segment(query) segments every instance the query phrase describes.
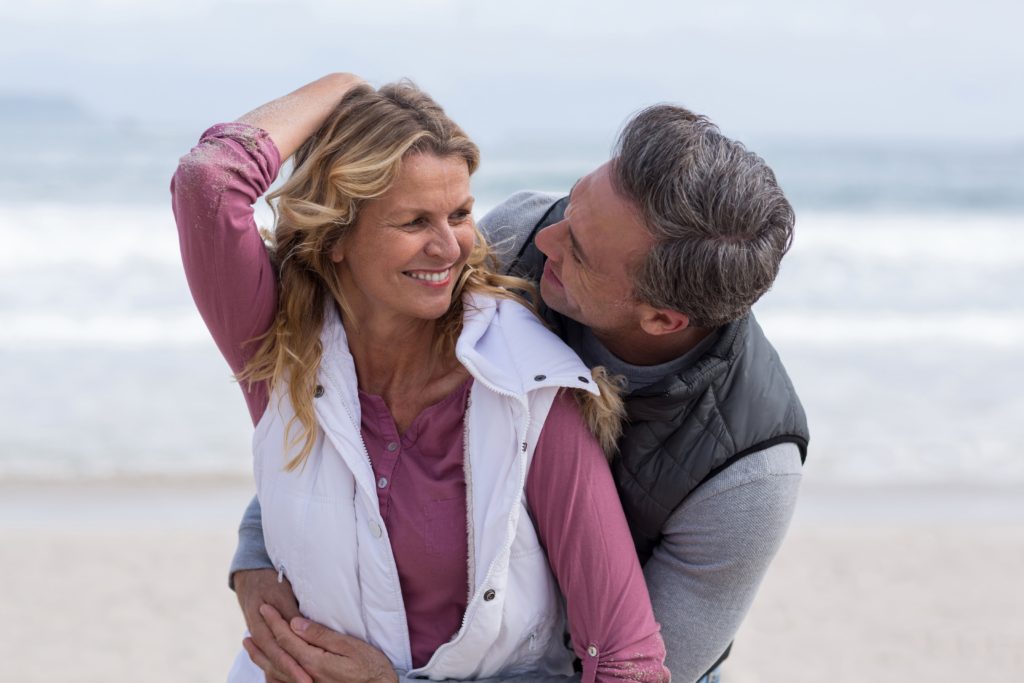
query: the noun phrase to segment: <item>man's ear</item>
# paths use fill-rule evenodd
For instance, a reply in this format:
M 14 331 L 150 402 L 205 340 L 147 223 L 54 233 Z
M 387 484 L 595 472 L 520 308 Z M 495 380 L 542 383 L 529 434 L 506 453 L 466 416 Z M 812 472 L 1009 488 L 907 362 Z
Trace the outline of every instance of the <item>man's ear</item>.
M 646 304 L 639 304 L 640 314 L 640 324 L 643 331 L 648 335 L 657 336 L 679 332 L 689 327 L 689 318 L 686 314 L 670 309 L 653 307 Z

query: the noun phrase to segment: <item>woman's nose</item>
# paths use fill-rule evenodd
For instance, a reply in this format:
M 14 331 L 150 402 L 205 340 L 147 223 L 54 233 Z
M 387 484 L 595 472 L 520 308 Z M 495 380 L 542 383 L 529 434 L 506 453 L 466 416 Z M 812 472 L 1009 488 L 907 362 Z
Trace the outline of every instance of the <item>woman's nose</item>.
M 460 252 L 459 244 L 455 233 L 455 229 L 450 225 L 445 223 L 435 227 L 432 233 L 432 237 L 427 246 L 427 253 L 432 256 L 435 256 L 449 262 L 453 262 L 458 259 Z

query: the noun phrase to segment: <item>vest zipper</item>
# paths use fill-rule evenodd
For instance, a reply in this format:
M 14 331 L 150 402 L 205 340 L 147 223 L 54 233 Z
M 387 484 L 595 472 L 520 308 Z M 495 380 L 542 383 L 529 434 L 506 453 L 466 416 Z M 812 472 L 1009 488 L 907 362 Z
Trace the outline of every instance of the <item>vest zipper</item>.
M 457 359 L 469 370 L 475 381 L 479 381 L 492 392 L 505 397 L 517 400 L 524 408 L 525 418 L 521 444 L 517 444 L 517 450 L 523 455 L 528 445 L 525 440 L 531 423 L 529 403 L 517 394 L 503 390 L 485 380 L 472 363 L 462 358 Z M 408 672 L 407 675 L 414 675 L 429 668 L 437 659 L 440 654 L 455 647 L 465 635 L 465 628 L 470 618 L 470 608 L 475 605 L 474 612 L 479 608 L 479 594 L 483 586 L 477 586 L 471 595 L 461 622 L 457 637 L 440 646 L 433 654 L 428 662 L 423 666 Z M 500 557 L 510 553 L 515 534 L 508 534 L 516 509 L 512 508 L 506 522 L 506 541 L 501 551 L 492 561 L 484 577 L 492 575 L 495 564 Z M 526 457 L 520 457 L 519 468 L 519 479 L 521 488 L 525 488 L 526 478 Z M 469 446 L 469 420 L 465 421 L 464 457 L 468 462 Z M 467 486 L 472 485 L 467 481 Z M 467 417 L 469 411 L 467 406 Z
M 405 610 L 404 599 L 401 595 L 401 591 L 396 562 L 390 546 L 390 537 L 383 519 L 381 519 L 382 540 L 387 542 L 387 548 L 391 562 L 393 585 L 399 586 L 399 605 L 402 622 L 404 626 L 405 652 L 409 665 L 412 666 L 411 647 L 411 642 L 408 635 L 408 618 Z M 373 464 L 361 432 L 361 426 L 356 420 L 353 413 L 345 400 L 339 400 L 355 431 L 358 436 L 363 455 L 373 474 Z M 323 371 L 334 381 L 336 385 L 340 385 L 334 375 L 322 365 Z M 379 499 L 374 488 L 374 498 L 375 508 L 379 517 Z M 364 612 L 363 617 L 365 623 L 366 617 Z

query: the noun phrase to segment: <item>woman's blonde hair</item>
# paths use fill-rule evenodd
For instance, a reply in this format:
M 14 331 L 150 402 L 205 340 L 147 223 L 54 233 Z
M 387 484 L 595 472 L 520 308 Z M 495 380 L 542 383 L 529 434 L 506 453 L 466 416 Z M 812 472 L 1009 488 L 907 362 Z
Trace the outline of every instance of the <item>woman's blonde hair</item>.
M 293 173 L 281 187 L 267 196 L 277 218 L 274 233 L 268 236 L 268 247 L 279 278 L 279 304 L 274 326 L 255 340 L 259 348 L 237 377 L 250 383 L 266 381 L 272 391 L 286 381 L 295 416 L 286 427 L 289 448 L 301 443 L 300 451 L 285 466 L 290 470 L 300 466 L 310 454 L 318 432 L 313 400 L 323 350 L 320 339 L 326 307 L 336 301 L 344 319 L 351 319 L 330 251 L 346 237 L 365 203 L 386 193 L 399 175 L 404 157 L 418 153 L 464 159 L 471 175 L 479 165 L 479 149 L 431 97 L 406 80 L 376 90 L 364 84 L 348 92 L 317 132 L 295 152 Z M 474 246 L 456 283 L 448 311 L 438 320 L 433 353 L 452 355 L 463 321 L 463 293 L 483 293 L 493 297 L 512 298 L 534 308 L 521 292 L 535 298 L 535 288 L 528 281 L 499 274 L 493 253 L 477 230 Z M 594 373 L 604 393 L 601 401 L 583 400 L 582 406 L 605 404 L 612 395 L 610 407 L 583 409 L 586 419 L 608 453 L 618 436 L 621 402 L 601 373 Z

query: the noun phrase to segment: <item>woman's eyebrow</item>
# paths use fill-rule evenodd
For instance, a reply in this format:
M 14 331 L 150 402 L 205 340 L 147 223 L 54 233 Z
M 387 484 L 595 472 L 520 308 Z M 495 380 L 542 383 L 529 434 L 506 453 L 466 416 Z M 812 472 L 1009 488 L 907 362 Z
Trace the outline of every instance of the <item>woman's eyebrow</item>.
M 393 216 L 407 214 L 414 214 L 418 215 L 431 212 L 430 210 L 421 206 L 412 204 L 404 205 L 398 204 L 388 211 L 386 215 Z M 475 204 L 475 197 L 470 194 L 457 204 L 455 208 L 460 209 Z

